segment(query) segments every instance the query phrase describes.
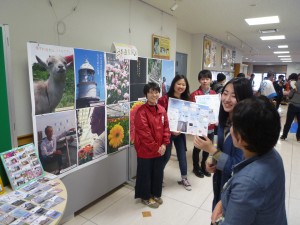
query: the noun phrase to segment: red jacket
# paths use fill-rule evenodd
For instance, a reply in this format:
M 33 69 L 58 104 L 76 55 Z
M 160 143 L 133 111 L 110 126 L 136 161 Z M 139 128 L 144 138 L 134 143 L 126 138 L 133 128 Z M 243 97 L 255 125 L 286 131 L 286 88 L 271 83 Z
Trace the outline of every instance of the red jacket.
M 200 95 L 205 95 L 201 88 L 201 87 L 200 85 L 199 89 L 198 89 L 195 91 L 191 93 L 190 97 L 190 101 L 196 102 L 195 97 L 195 96 Z M 213 130 L 215 126 L 214 124 L 210 124 L 208 127 L 208 130 Z M 209 94 L 216 94 L 216 92 L 214 90 L 210 89 Z
M 135 120 L 135 139 L 134 144 L 137 154 L 138 158 L 154 158 L 162 156 L 158 152 L 159 148 L 162 144 L 166 145 L 170 143 L 170 135 L 169 124 L 167 114 L 164 108 L 158 104 L 155 106 L 151 106 L 147 103 L 146 103 L 140 107 L 136 113 Z
M 164 107 L 167 112 L 168 108 L 168 100 L 169 98 L 167 94 L 164 95 L 158 99 L 158 104 L 159 104 Z

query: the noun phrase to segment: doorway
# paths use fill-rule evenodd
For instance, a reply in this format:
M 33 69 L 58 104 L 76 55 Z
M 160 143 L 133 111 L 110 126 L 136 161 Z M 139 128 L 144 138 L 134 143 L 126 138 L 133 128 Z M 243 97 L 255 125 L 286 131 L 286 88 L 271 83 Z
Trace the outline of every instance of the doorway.
M 176 52 L 175 70 L 175 75 L 179 75 L 178 74 L 182 75 L 187 76 L 187 57 L 188 55 L 184 53 L 182 53 Z

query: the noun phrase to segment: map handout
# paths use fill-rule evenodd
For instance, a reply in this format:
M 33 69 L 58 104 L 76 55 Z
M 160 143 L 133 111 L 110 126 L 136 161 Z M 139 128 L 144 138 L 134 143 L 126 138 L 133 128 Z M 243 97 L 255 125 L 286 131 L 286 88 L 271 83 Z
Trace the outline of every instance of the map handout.
M 218 123 L 218 119 L 220 104 L 220 96 L 219 94 L 216 94 L 212 95 L 199 95 L 195 96 L 196 103 L 202 105 L 208 106 L 210 110 L 209 118 L 209 122 L 210 124 L 214 124 Z
M 186 101 L 178 99 L 169 98 L 168 107 L 168 112 L 169 126 L 171 131 L 175 132 L 179 132 L 188 134 L 201 136 L 206 135 L 208 131 L 209 115 L 209 107 L 207 106 L 198 104 L 194 102 Z

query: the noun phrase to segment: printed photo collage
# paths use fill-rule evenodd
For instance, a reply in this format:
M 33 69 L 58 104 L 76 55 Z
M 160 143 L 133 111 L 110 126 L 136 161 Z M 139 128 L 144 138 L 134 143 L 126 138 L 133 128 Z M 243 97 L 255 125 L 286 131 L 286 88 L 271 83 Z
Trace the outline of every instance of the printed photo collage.
M 45 171 L 56 175 L 64 173 L 76 167 L 97 159 L 101 160 L 108 155 L 127 148 L 133 143 L 134 132 L 132 112 L 135 113 L 139 105 L 145 102 L 143 91 L 144 85 L 149 82 L 157 82 L 162 89 L 162 95 L 167 92 L 175 73 L 174 61 L 140 57 L 136 60 L 118 59 L 114 53 L 107 53 L 99 51 L 73 48 L 35 43 L 27 43 L 28 56 L 29 78 L 30 83 L 34 136 L 34 141 L 41 162 Z
M 61 203 L 66 202 L 65 198 L 60 196 L 63 190 L 60 186 L 61 185 L 57 180 L 52 180 L 46 176 L 39 178 L 32 183 L 28 184 L 20 189 L 0 196 L 0 224 L 6 225 L 7 224 L 14 225 L 21 224 L 25 225 L 40 224 L 49 224 L 63 215 L 58 209 Z

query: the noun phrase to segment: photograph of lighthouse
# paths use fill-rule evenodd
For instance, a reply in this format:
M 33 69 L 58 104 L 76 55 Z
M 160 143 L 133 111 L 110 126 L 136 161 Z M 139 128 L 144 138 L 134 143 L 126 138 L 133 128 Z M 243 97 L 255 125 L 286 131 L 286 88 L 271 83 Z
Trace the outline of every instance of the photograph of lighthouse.
M 105 101 L 105 82 L 104 75 L 105 69 L 104 52 L 96 51 L 81 49 L 74 49 L 75 61 L 75 66 L 76 88 L 76 109 L 81 108 L 99 105 L 104 105 Z

